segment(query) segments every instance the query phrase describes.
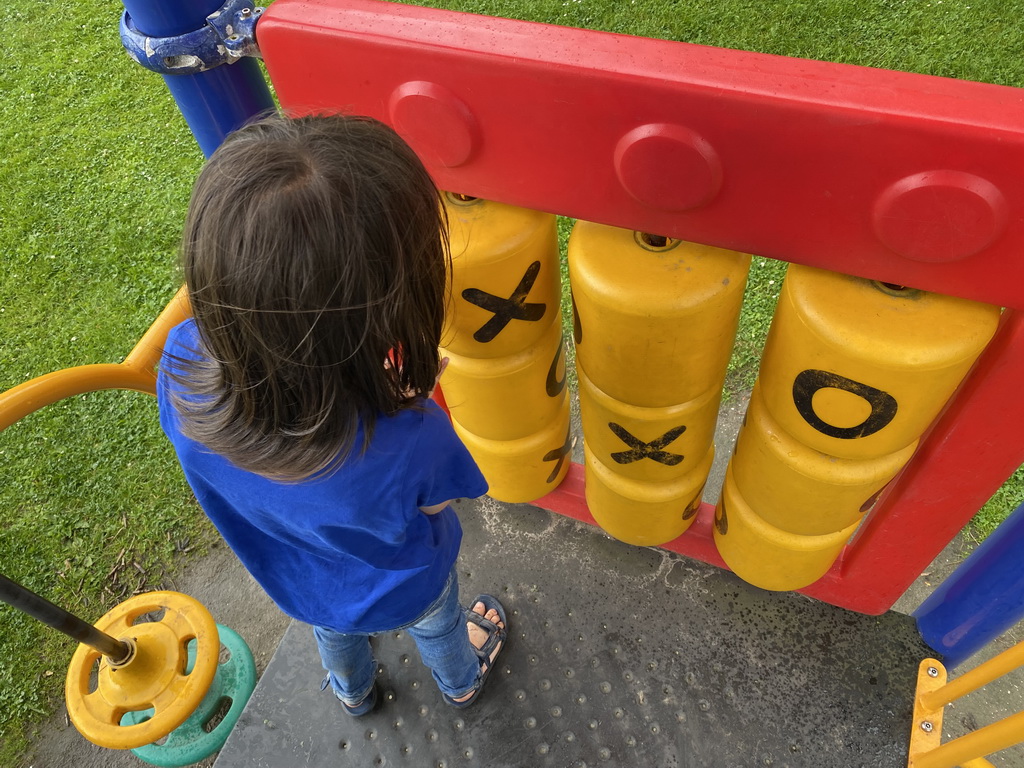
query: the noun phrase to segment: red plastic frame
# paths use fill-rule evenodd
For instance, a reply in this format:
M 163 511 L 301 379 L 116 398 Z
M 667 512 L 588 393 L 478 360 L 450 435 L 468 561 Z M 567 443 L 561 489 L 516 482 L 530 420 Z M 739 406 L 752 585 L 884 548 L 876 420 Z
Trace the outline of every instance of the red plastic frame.
M 883 613 L 1024 459 L 1024 400 L 1017 395 L 1024 373 L 1024 294 L 1024 92 L 1006 87 L 668 42 L 365 0 L 277 0 L 258 23 L 257 36 L 281 104 L 292 113 L 344 110 L 376 117 L 395 126 L 419 152 L 441 188 L 540 210 L 686 239 L 1007 306 L 998 336 L 924 442 L 911 465 L 889 488 L 831 573 L 802 592 L 863 613 Z M 711 508 L 705 504 L 693 528 L 665 547 L 723 567 L 710 536 Z M 536 504 L 593 523 L 583 498 L 582 469 L 576 465 L 560 488 Z

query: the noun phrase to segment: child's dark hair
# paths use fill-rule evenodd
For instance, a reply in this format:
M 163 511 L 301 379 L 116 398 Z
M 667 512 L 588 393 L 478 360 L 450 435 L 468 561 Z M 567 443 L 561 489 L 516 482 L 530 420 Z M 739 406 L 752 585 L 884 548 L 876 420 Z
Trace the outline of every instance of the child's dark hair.
M 177 363 L 173 374 L 186 391 L 177 401 L 184 434 L 245 469 L 280 480 L 299 480 L 329 470 L 351 453 L 361 424 L 365 450 L 379 413 L 390 414 L 417 401 L 410 395 L 431 390 L 438 372 L 448 261 L 444 215 L 439 193 L 416 155 L 393 130 L 373 119 L 341 116 L 290 118 L 270 117 L 231 134 L 205 165 L 194 186 L 182 246 L 184 270 L 200 340 L 201 361 Z M 384 364 L 393 354 L 399 364 Z

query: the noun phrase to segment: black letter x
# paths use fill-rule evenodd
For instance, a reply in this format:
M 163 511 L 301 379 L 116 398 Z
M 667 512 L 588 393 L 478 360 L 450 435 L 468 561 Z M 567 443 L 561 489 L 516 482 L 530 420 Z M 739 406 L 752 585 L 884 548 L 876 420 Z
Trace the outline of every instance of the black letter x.
M 610 421 L 608 427 L 631 449 L 627 451 L 612 453 L 611 458 L 619 464 L 627 464 L 647 458 L 669 466 L 676 466 L 684 459 L 684 455 L 674 454 L 661 449 L 670 444 L 686 430 L 686 426 L 679 426 L 670 430 L 660 437 L 648 443 L 642 441 L 632 435 L 621 426 Z
M 546 453 L 543 457 L 543 462 L 553 461 L 557 462 L 554 468 L 547 479 L 546 483 L 552 483 L 557 476 L 572 448 L 571 431 L 571 427 L 567 432 L 566 437 L 562 446 Z
M 538 321 L 543 317 L 546 307 L 544 303 L 526 303 L 525 301 L 536 279 L 541 267 L 540 261 L 535 261 L 528 268 L 515 290 L 507 300 L 475 288 L 465 289 L 462 293 L 463 298 L 475 305 L 494 313 L 493 317 L 474 333 L 474 340 L 483 343 L 490 342 L 500 333 L 511 320 L 516 319 L 528 321 Z

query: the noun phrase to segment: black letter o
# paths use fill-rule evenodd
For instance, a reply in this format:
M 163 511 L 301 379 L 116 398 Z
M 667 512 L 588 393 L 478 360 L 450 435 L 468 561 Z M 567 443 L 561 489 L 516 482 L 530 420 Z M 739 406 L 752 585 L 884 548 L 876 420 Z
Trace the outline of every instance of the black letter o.
M 879 431 L 889 424 L 896 415 L 898 406 L 896 400 L 888 393 L 834 373 L 809 368 L 796 375 L 793 386 L 793 397 L 797 410 L 809 425 L 825 435 L 842 439 L 851 439 L 868 436 Z M 842 428 L 829 424 L 821 419 L 814 410 L 812 402 L 813 395 L 822 388 L 834 388 L 849 392 L 866 400 L 871 407 L 871 413 L 863 422 L 855 426 Z

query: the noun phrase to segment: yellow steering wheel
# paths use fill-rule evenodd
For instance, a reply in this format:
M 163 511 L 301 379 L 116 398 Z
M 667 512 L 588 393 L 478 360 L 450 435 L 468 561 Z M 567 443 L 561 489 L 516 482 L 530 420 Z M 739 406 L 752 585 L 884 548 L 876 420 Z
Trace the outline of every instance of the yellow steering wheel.
M 136 596 L 115 607 L 95 624 L 96 628 L 130 645 L 132 650 L 124 661 L 114 662 L 89 646 L 79 645 L 69 665 L 65 689 L 70 719 L 83 736 L 97 745 L 115 749 L 134 749 L 159 740 L 184 723 L 203 699 L 217 672 L 220 644 L 216 625 L 209 611 L 193 598 L 177 592 L 159 591 Z M 143 723 L 125 726 L 120 724 L 125 712 L 153 709 L 153 715 Z M 188 670 L 188 644 L 194 639 L 196 643 L 194 666 Z M 141 616 L 163 610 L 160 620 L 136 623 Z

